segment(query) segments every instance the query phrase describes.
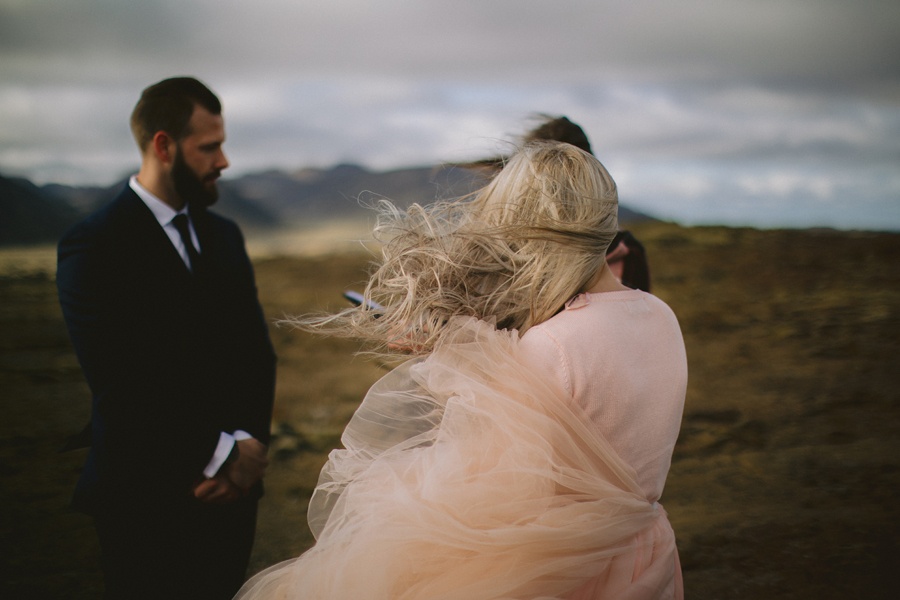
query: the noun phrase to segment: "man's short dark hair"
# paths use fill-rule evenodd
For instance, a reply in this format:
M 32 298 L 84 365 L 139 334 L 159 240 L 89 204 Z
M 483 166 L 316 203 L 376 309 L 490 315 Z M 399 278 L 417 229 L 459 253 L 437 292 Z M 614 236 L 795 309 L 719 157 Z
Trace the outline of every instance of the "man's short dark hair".
M 142 152 L 148 147 L 157 132 L 164 131 L 177 141 L 190 134 L 189 123 L 196 104 L 215 115 L 221 114 L 221 104 L 217 96 L 202 83 L 193 77 L 177 77 L 163 80 L 145 89 L 131 116 L 131 129 L 136 141 Z

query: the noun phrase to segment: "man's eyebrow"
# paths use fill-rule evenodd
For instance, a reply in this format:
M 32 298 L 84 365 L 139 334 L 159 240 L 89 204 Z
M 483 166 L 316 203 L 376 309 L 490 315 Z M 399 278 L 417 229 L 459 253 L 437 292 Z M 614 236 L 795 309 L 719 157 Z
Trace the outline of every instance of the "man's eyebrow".
M 219 141 L 214 141 L 216 142 L 211 142 L 204 144 L 202 144 L 198 147 L 205 150 L 208 149 L 214 149 L 222 145 L 223 142 Z

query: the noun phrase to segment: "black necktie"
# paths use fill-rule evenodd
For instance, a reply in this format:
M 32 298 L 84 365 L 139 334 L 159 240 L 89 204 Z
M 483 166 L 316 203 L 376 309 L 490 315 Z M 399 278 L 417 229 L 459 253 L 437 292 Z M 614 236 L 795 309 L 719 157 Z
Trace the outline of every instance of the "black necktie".
M 188 219 L 187 215 L 182 213 L 175 216 L 172 223 L 179 232 L 187 252 L 190 264 L 190 268 L 193 274 L 197 275 L 200 265 L 200 256 L 192 242 L 188 225 Z

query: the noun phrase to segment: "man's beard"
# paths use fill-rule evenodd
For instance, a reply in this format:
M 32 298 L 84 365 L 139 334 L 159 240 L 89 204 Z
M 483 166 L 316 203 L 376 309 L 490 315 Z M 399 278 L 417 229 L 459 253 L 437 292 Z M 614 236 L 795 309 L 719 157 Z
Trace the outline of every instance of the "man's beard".
M 207 188 L 195 172 L 184 161 L 180 148 L 178 148 L 175 157 L 171 173 L 174 188 L 179 197 L 187 203 L 204 208 L 215 204 L 219 196 L 215 181 L 212 182 L 211 188 Z

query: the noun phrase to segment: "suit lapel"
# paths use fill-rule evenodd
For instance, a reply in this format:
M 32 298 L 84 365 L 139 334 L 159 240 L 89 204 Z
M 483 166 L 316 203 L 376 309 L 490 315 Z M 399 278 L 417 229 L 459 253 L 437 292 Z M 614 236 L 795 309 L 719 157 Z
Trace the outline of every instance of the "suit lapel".
M 128 236 L 128 242 L 137 256 L 154 265 L 160 271 L 181 282 L 186 282 L 190 280 L 190 273 L 180 255 L 163 229 L 151 211 L 129 186 L 119 198 L 124 215 L 129 221 L 127 225 L 121 228 L 123 234 Z
M 219 238 L 214 226 L 213 220 L 206 209 L 196 209 L 192 208 L 190 211 L 191 219 L 200 244 L 201 254 L 201 261 L 203 265 L 204 273 L 204 277 L 214 277 L 214 274 L 218 272 L 219 262 L 222 258 L 219 246 Z

